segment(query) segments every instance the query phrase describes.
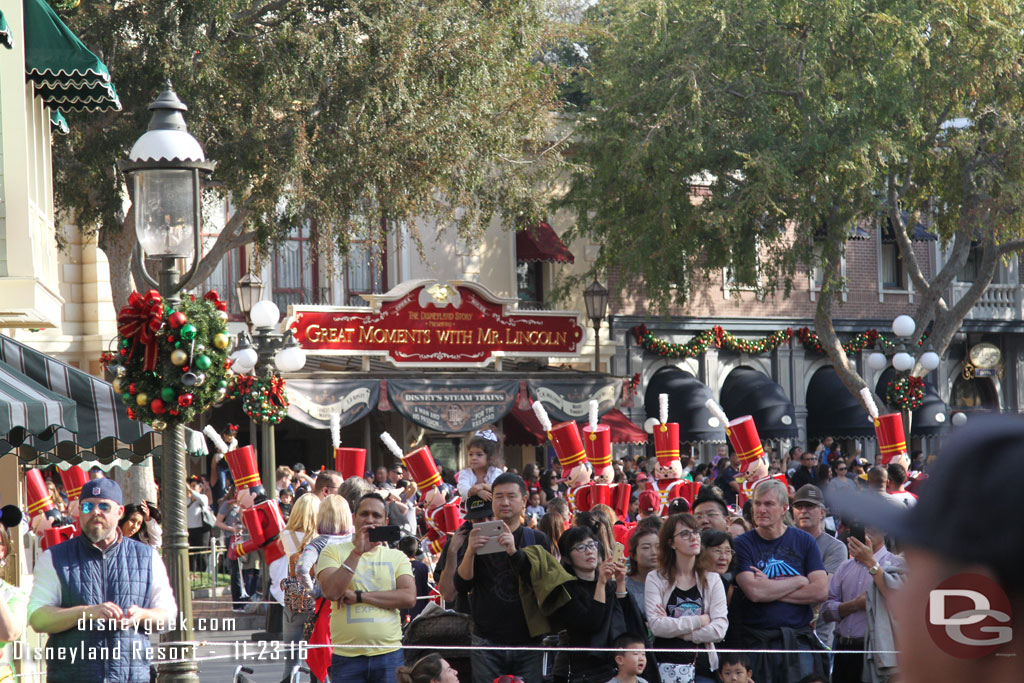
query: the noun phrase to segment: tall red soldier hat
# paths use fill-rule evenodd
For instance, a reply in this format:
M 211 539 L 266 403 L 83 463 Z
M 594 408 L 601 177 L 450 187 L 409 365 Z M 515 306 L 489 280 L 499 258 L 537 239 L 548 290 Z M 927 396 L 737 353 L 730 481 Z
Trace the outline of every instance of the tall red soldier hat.
M 879 445 L 881 456 L 881 462 L 884 466 L 899 456 L 908 454 L 902 416 L 898 413 L 889 413 L 891 414 L 880 415 L 874 419 L 874 426 Z
M 362 478 L 365 473 L 366 453 L 366 449 L 360 448 L 339 447 L 334 449 L 335 459 L 335 470 L 341 474 L 343 479 L 354 477 Z
M 579 466 L 588 460 L 586 454 L 577 423 L 572 421 L 557 424 L 552 427 L 550 433 L 551 441 L 563 470 L 568 470 Z
M 80 467 L 76 465 L 71 467 L 66 470 L 59 470 L 62 481 L 69 500 L 73 501 L 78 498 L 83 486 L 89 479 L 89 474 Z
M 730 421 L 726 427 L 726 433 L 741 462 L 740 471 L 746 471 L 754 463 L 761 459 L 765 454 L 753 419 L 749 414 Z
M 228 464 L 237 490 L 241 491 L 248 488 L 262 486 L 256 460 L 255 450 L 250 444 L 243 447 L 227 452 L 224 457 Z
M 659 424 L 654 426 L 654 435 L 655 452 L 659 466 L 666 467 L 670 467 L 674 461 L 680 460 L 679 427 L 678 423 L 667 422 Z
M 37 469 L 29 469 L 26 475 L 26 482 L 28 506 L 28 512 L 31 518 L 55 508 L 44 480 L 41 472 Z
M 583 427 L 583 443 L 587 458 L 596 471 L 600 471 L 611 466 L 612 458 L 611 429 L 606 425 L 598 424 L 594 429 L 588 424 Z
M 402 460 L 420 491 L 425 492 L 442 484 L 441 474 L 427 445 L 421 447 L 403 456 Z

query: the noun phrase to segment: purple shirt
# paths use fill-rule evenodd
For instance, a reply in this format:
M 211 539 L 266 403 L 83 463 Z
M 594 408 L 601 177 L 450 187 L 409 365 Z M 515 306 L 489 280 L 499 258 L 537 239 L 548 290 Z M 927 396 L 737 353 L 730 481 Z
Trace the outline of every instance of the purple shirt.
M 873 582 L 873 578 L 866 567 L 853 557 L 842 562 L 830 581 L 828 597 L 821 609 L 821 616 L 828 622 L 839 621 L 836 636 L 846 638 L 863 638 L 866 632 L 867 614 L 865 610 L 854 612 L 840 619 L 838 610 L 841 603 L 855 599 L 867 590 Z M 883 569 L 894 566 L 902 567 L 905 563 L 902 557 L 895 555 L 883 546 L 874 555 L 875 560 Z

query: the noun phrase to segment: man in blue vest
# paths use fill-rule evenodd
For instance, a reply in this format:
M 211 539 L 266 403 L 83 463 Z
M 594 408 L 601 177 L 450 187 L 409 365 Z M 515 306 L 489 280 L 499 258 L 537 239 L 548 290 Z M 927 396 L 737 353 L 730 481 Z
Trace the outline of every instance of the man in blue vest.
M 46 647 L 49 683 L 93 681 L 108 683 L 147 683 L 150 679 L 150 642 L 148 632 L 170 630 L 174 625 L 177 609 L 164 564 L 154 548 L 122 536 L 118 523 L 124 511 L 121 489 L 113 479 L 102 478 L 85 483 L 80 496 L 82 534 L 46 550 L 36 565 L 28 609 L 29 623 L 36 631 L 50 634 Z

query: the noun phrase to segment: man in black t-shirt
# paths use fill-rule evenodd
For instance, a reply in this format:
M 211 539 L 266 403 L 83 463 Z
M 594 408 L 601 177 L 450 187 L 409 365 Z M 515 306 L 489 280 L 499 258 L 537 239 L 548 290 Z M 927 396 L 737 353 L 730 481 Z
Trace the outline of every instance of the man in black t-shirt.
M 538 651 L 507 651 L 500 646 L 539 645 L 539 640 L 530 636 L 519 593 L 519 575 L 529 571 L 529 565 L 521 548 L 531 545 L 540 545 L 550 551 L 549 540 L 542 532 L 522 527 L 520 523 L 526 502 L 526 487 L 522 477 L 506 472 L 492 482 L 492 509 L 495 518 L 504 522 L 504 530 L 497 540 L 505 552 L 481 555 L 476 554 L 489 540 L 478 528 L 470 531 L 465 551 L 455 576 L 455 587 L 459 593 L 468 593 L 474 625 L 473 645 L 479 648 L 472 651 L 473 683 L 491 683 L 501 675 L 516 675 L 527 681 L 540 681 L 542 677 L 542 653 Z

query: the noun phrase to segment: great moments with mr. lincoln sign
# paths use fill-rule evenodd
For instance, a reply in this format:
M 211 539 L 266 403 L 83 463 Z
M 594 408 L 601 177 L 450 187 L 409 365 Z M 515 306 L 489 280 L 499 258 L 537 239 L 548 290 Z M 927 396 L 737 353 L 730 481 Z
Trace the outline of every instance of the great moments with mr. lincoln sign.
M 540 357 L 575 356 L 584 339 L 584 330 L 580 327 L 578 314 L 572 312 L 516 311 L 514 299 L 501 299 L 479 284 L 459 281 L 444 283 L 429 280 L 408 282 L 382 295 L 366 296 L 372 305 L 365 307 L 294 306 L 290 310 L 289 326 L 295 330 L 296 339 L 305 350 L 316 355 L 375 355 L 388 357 L 395 365 L 441 367 L 483 367 L 497 357 Z

